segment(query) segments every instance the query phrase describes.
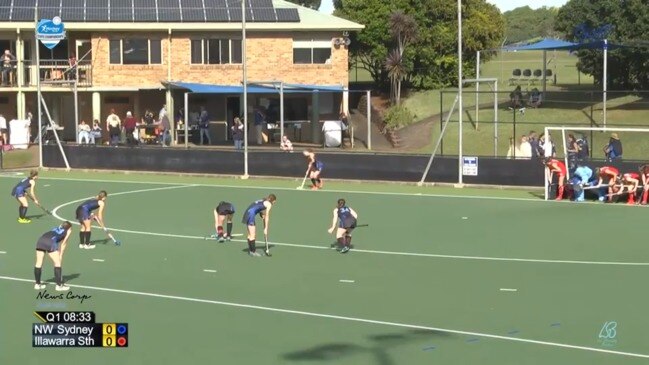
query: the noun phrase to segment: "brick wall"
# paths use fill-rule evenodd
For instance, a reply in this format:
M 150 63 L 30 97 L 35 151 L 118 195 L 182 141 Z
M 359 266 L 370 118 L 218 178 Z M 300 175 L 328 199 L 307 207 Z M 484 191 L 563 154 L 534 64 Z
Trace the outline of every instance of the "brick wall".
M 288 83 L 332 85 L 348 85 L 348 50 L 344 47 L 332 47 L 331 65 L 293 65 L 293 38 L 291 34 L 252 33 L 247 36 L 247 52 L 248 80 L 253 81 L 283 80 Z M 166 34 L 154 34 L 162 39 L 162 65 L 109 65 L 109 38 L 129 37 L 129 33 L 94 33 L 92 37 L 93 51 L 93 87 L 139 87 L 144 88 L 159 87 L 161 81 L 168 79 L 168 38 Z M 171 80 L 178 81 L 232 85 L 239 85 L 242 80 L 242 65 L 194 65 L 190 63 L 190 47 L 192 38 L 210 37 L 204 34 L 178 33 L 171 37 Z M 319 39 L 331 39 L 340 34 L 318 34 Z M 239 33 L 232 33 L 230 37 L 223 35 L 218 38 L 235 38 Z

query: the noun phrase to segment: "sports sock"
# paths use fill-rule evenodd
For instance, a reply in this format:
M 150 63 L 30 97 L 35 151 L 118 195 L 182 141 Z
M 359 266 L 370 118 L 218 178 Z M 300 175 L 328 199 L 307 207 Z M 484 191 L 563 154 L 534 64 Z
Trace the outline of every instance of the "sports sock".
M 647 203 L 647 200 L 649 196 L 649 189 L 645 189 L 642 196 L 642 203 Z
M 346 244 L 347 246 L 351 246 L 352 237 L 351 235 L 347 235 L 346 238 Z
M 85 231 L 80 231 L 79 234 L 79 244 L 81 245 L 85 244 Z
M 91 232 L 90 231 L 86 231 L 85 234 L 85 243 L 86 245 L 90 245 L 91 236 Z
M 345 237 L 341 237 L 337 239 L 338 245 L 342 247 L 343 246 L 345 246 Z
M 231 237 L 232 233 L 233 224 L 232 222 L 228 222 L 227 225 L 227 236 L 230 237 Z
M 54 273 L 56 284 L 60 286 L 61 285 L 63 284 L 62 279 L 62 268 L 60 267 L 55 267 L 54 269 Z
M 315 186 L 316 186 L 316 179 L 311 179 L 312 185 Z
M 318 178 L 317 180 L 316 178 L 317 186 L 320 187 L 322 183 L 320 178 Z
M 35 283 L 37 284 L 41 284 L 41 278 L 42 268 L 38 267 L 34 267 L 34 271 Z
M 223 236 L 223 228 L 222 226 L 218 226 L 217 229 L 217 238 L 219 238 Z
M 634 200 L 635 194 L 631 192 L 629 192 L 628 197 L 628 203 L 634 203 Z
M 256 252 L 255 240 L 252 240 L 248 239 L 249 252 Z
M 26 207 L 22 206 L 20 206 L 19 209 L 19 218 L 24 219 L 25 219 L 26 215 L 26 211 L 27 211 Z
M 26 216 L 28 208 L 29 207 L 22 207 L 23 209 L 22 217 L 25 219 L 27 218 Z

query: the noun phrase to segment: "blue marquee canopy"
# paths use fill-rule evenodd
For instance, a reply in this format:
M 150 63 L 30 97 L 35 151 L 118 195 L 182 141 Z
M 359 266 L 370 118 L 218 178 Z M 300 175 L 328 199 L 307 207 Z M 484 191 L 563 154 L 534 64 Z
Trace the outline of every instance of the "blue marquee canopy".
M 575 43 L 557 39 L 545 38 L 537 42 L 529 44 L 524 44 L 512 45 L 504 47 L 503 50 L 510 51 L 535 51 L 562 50 L 573 51 L 581 49 L 615 49 L 629 47 L 621 44 L 616 44 L 603 40 L 581 43 Z

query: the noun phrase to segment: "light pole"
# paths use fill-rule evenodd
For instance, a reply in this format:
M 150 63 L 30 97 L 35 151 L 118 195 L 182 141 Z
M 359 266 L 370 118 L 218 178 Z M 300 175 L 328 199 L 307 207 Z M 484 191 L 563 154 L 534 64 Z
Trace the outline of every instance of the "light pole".
M 242 18 L 242 57 L 243 101 L 244 138 L 244 173 L 242 178 L 246 180 L 249 176 L 248 171 L 248 113 L 247 90 L 247 73 L 246 50 L 246 9 L 245 4 L 246 0 L 241 0 Z

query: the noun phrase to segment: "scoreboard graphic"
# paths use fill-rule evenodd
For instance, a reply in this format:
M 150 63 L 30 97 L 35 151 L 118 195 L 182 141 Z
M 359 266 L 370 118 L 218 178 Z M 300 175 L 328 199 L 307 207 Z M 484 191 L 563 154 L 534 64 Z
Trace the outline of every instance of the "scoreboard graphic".
M 108 348 L 123 347 L 128 347 L 128 343 L 129 327 L 127 323 L 96 323 L 95 312 L 72 312 L 38 311 L 33 313 L 42 323 L 34 323 L 32 327 L 32 347 L 40 347 L 44 348 L 53 347 L 103 347 Z

